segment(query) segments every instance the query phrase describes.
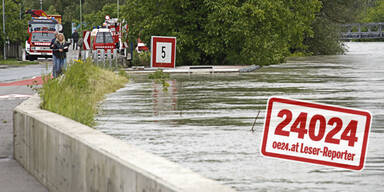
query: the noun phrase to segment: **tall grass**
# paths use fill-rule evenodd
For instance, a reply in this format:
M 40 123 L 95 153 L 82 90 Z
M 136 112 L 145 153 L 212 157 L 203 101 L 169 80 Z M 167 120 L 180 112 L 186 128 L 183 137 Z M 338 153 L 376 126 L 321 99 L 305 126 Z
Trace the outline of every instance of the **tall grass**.
M 0 65 L 18 66 L 22 66 L 35 64 L 39 64 L 39 62 L 37 61 L 19 61 L 15 59 L 10 58 L 12 59 L 3 60 L 3 59 L 0 55 Z
M 161 83 L 163 87 L 163 90 L 166 91 L 167 91 L 169 86 L 170 86 L 168 82 L 167 81 L 169 80 L 170 76 L 168 73 L 164 73 L 162 70 L 158 70 L 148 75 L 149 80 L 150 79 L 152 79 L 157 83 Z
M 118 75 L 113 72 L 97 67 L 89 60 L 85 61 L 75 61 L 65 73 L 65 75 L 55 79 L 45 78 L 45 82 L 39 90 L 40 97 L 42 98 L 42 102 L 41 106 L 42 108 L 62 115 L 89 126 L 93 126 L 95 124 L 94 117 L 98 109 L 98 103 L 103 99 L 105 94 L 113 92 L 122 87 L 128 80 L 126 76 Z

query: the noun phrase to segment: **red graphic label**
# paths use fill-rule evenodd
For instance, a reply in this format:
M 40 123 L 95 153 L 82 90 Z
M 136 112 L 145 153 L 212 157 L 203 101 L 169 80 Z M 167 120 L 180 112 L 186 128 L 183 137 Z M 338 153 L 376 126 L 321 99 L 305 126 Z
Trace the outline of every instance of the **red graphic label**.
M 273 157 L 338 167 L 347 169 L 360 170 L 364 167 L 368 138 L 371 122 L 371 115 L 369 112 L 356 109 L 347 108 L 314 103 L 303 101 L 272 97 L 268 101 L 261 152 L 263 155 Z

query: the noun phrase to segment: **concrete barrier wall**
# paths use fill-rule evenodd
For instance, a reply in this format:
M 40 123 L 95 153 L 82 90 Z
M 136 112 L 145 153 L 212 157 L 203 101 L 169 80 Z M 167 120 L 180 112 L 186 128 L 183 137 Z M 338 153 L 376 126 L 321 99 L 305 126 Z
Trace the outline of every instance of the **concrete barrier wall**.
M 118 192 L 122 191 L 131 192 L 177 192 L 181 191 L 190 192 L 232 192 L 235 190 L 202 177 L 188 169 L 184 168 L 177 164 L 139 149 L 131 145 L 67 118 L 39 108 L 40 100 L 38 96 L 34 96 L 14 109 L 14 157 L 21 165 L 52 192 Z

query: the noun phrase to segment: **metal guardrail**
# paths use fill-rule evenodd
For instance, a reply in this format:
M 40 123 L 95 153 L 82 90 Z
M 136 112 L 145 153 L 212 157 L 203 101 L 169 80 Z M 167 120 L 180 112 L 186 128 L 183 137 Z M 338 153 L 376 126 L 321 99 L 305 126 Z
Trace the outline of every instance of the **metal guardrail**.
M 6 48 L 5 46 L 6 52 L 6 58 L 15 58 L 21 61 L 23 52 L 21 44 L 16 42 L 9 42 L 7 43 L 6 44 Z M 0 57 L 2 57 L 4 56 L 2 44 L 1 46 Z
M 81 60 L 85 60 L 89 58 L 96 64 L 100 67 L 107 68 L 118 68 L 122 66 L 126 66 L 126 58 L 124 55 L 120 55 L 115 48 L 112 52 L 110 49 L 106 51 L 103 49 L 102 49 L 95 51 L 85 50 L 81 50 Z
M 344 40 L 361 39 L 379 39 L 384 38 L 384 23 L 355 23 L 351 24 L 345 24 L 341 26 L 342 30 L 340 39 Z

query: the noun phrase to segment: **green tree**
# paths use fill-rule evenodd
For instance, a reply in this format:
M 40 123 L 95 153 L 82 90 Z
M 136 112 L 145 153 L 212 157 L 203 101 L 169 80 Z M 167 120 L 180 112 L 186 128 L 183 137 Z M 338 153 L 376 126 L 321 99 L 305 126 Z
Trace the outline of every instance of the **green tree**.
M 58 13 L 56 9 L 53 5 L 50 5 L 47 11 L 44 11 L 49 15 L 57 15 Z
M 105 19 L 105 16 L 108 15 L 112 18 L 116 18 L 117 16 L 117 6 L 114 2 L 114 4 L 108 4 L 104 5 L 101 10 L 87 14 L 86 13 L 83 17 L 83 21 L 85 24 L 85 28 L 89 30 L 90 30 L 94 27 L 100 26 L 104 23 Z M 76 20 L 77 23 L 80 23 L 78 22 L 80 21 Z
M 311 54 L 318 55 L 322 55 L 339 54 L 344 53 L 345 49 L 343 43 L 339 39 L 341 30 L 340 26 L 343 24 L 356 22 L 367 1 L 368 0 L 356 0 L 352 1 L 348 0 L 340 0 L 336 1 L 332 0 L 321 0 L 322 6 L 320 12 L 316 15 L 316 19 L 311 25 L 314 32 L 313 36 L 307 36 L 304 41 L 305 46 L 306 45 L 307 49 L 301 51 L 307 52 Z
M 17 0 L 5 0 L 5 26 L 6 36 L 4 36 L 3 31 L 3 23 L 2 14 L 3 8 L 1 3 L 1 6 L 0 11 L 1 15 L 0 24 L 0 46 L 2 47 L 5 40 L 9 39 L 9 41 L 14 42 L 20 42 L 24 41 L 26 36 L 27 36 L 27 31 L 28 21 L 30 17 L 20 18 L 21 16 L 20 12 L 21 10 L 21 1 Z
M 384 0 L 377 0 L 379 1 L 371 2 L 367 3 L 366 9 L 361 14 L 360 22 L 366 23 L 371 22 L 384 22 Z
M 176 0 L 162 1 L 140 0 L 127 1 L 123 11 L 124 17 L 129 24 L 129 37 L 132 42 L 138 37 L 148 44 L 152 35 L 177 36 L 177 63 L 182 65 L 213 64 L 256 64 L 263 65 L 281 62 L 289 53 L 290 47 L 299 48 L 304 46 L 302 42 L 305 36 L 313 35 L 310 25 L 315 17 L 315 13 L 321 8 L 318 0 L 298 0 L 294 1 L 280 0 L 271 1 L 267 0 L 219 0 L 215 1 L 205 0 Z

